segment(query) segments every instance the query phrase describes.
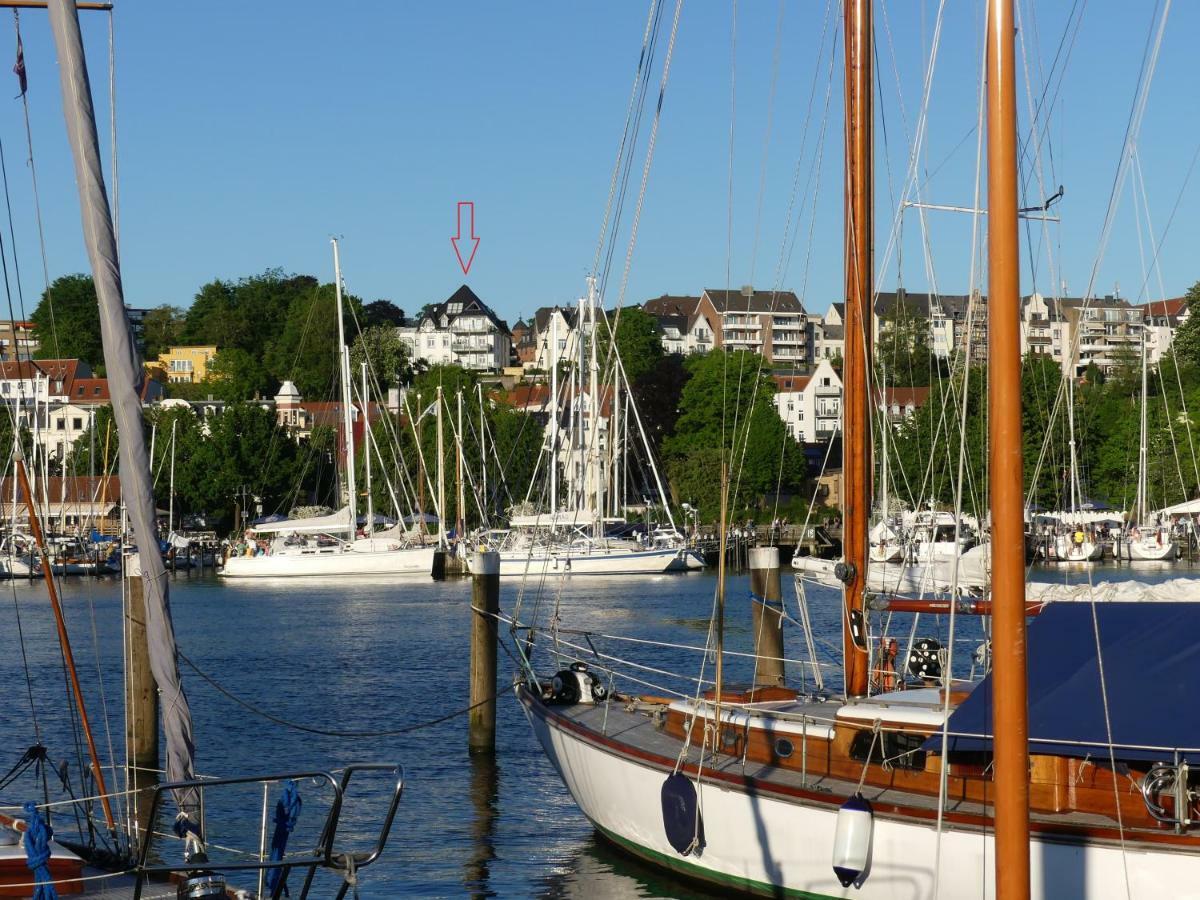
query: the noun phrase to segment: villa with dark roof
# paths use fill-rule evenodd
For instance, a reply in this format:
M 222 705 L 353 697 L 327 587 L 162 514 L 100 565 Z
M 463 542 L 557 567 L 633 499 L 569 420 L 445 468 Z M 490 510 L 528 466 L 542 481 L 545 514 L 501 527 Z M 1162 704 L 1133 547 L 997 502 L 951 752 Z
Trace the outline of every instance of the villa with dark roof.
M 429 365 L 455 364 L 474 371 L 497 372 L 509 364 L 512 345 L 512 335 L 506 323 L 498 317 L 465 283 L 446 300 L 430 307 L 415 322 L 398 328 L 400 338 L 407 346 L 414 361 L 422 361 Z

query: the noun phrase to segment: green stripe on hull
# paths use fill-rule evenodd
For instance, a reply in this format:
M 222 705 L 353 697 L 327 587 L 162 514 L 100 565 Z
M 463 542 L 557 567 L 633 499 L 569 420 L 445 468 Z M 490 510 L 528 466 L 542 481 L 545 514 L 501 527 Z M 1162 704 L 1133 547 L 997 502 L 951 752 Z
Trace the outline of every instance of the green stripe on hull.
M 669 855 L 642 846 L 617 835 L 593 822 L 594 827 L 600 835 L 626 852 L 643 860 L 689 878 L 725 888 L 730 888 L 748 894 L 795 898 L 802 900 L 840 900 L 833 895 L 786 888 L 750 879 L 729 875 L 706 868 L 687 861 L 682 857 Z

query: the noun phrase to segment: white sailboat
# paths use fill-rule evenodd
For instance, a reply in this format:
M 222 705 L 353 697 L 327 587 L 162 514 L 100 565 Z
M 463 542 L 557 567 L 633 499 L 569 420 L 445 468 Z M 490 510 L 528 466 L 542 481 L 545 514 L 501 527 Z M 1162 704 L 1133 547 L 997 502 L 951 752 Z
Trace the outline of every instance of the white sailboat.
M 340 512 L 326 517 L 287 520 L 250 527 L 243 551 L 232 548 L 218 572 L 226 578 L 264 578 L 367 575 L 374 576 L 432 574 L 436 545 L 419 543 L 423 536 L 414 538 L 396 526 L 384 532 L 374 532 L 374 515 L 368 516 L 367 532 L 359 537 L 354 463 L 355 459 L 349 354 L 344 334 L 342 283 L 338 242 L 332 238 L 339 345 L 339 376 L 341 396 L 345 483 L 348 502 Z M 362 406 L 364 427 L 369 429 L 368 406 L 365 391 Z M 370 466 L 370 441 L 368 436 L 367 462 Z
M 1143 329 L 1141 353 L 1141 394 L 1138 483 L 1134 510 L 1127 528 L 1119 541 L 1119 552 L 1122 557 L 1135 561 L 1157 561 L 1173 559 L 1179 554 L 1169 525 L 1152 520 L 1148 512 L 1148 490 L 1147 441 L 1148 367 L 1145 330 Z
M 500 554 L 500 575 L 511 577 L 557 574 L 586 575 L 632 575 L 687 571 L 704 568 L 705 562 L 676 529 L 660 477 L 646 446 L 662 508 L 666 511 L 669 527 L 633 538 L 610 536 L 608 529 L 626 524 L 619 515 L 622 493 L 618 470 L 623 441 L 614 425 L 610 432 L 610 453 L 601 453 L 600 421 L 604 399 L 600 382 L 597 349 L 597 302 L 594 277 L 588 279 L 588 296 L 580 301 L 577 326 L 583 339 L 575 343 L 579 353 L 567 407 L 569 417 L 565 435 L 561 425 L 557 317 L 551 319 L 549 448 L 545 451 L 549 472 L 549 513 L 512 514 L 507 529 L 492 529 L 481 536 L 481 545 Z M 569 449 L 573 509 L 559 509 L 559 455 L 564 446 Z M 615 422 L 620 413 L 623 370 L 616 353 L 609 397 Z M 582 389 L 583 376 L 576 373 L 588 372 L 588 389 Z M 640 432 L 642 424 L 632 409 Z

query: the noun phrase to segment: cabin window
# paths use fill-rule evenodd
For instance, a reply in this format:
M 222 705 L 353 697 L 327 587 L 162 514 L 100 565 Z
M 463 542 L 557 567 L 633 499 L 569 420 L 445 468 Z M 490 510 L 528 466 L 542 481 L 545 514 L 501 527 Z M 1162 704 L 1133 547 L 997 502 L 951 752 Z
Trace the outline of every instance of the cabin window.
M 924 770 L 925 766 L 926 752 L 919 749 L 925 740 L 923 735 L 881 731 L 877 738 L 870 729 L 857 732 L 851 743 L 850 754 L 851 758 L 858 761 L 868 761 L 875 764 L 882 764 L 885 760 L 891 765 L 897 768 L 917 770 Z
M 775 742 L 774 747 L 775 755 L 781 759 L 785 759 L 791 756 L 795 750 L 792 742 L 785 738 L 778 738 Z

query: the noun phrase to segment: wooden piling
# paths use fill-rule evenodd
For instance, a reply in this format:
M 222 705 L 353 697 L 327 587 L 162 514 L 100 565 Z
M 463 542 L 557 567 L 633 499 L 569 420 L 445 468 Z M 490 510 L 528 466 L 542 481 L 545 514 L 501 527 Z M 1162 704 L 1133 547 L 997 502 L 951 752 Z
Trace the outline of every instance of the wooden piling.
M 785 682 L 783 633 L 782 628 L 781 576 L 778 547 L 756 547 L 749 550 L 750 581 L 752 597 L 752 625 L 755 638 L 756 672 L 755 683 L 761 685 L 783 686 Z
M 472 578 L 472 608 L 470 679 L 469 752 L 492 753 L 495 746 L 496 699 L 500 561 L 499 554 L 494 552 L 474 552 L 471 564 Z
M 159 729 L 157 684 L 151 671 L 147 636 L 143 578 L 136 556 L 128 555 L 123 568 L 127 599 L 125 622 L 125 645 L 127 649 L 126 724 L 126 757 L 130 768 L 129 779 L 131 787 L 157 780 L 156 772 L 159 768 Z

